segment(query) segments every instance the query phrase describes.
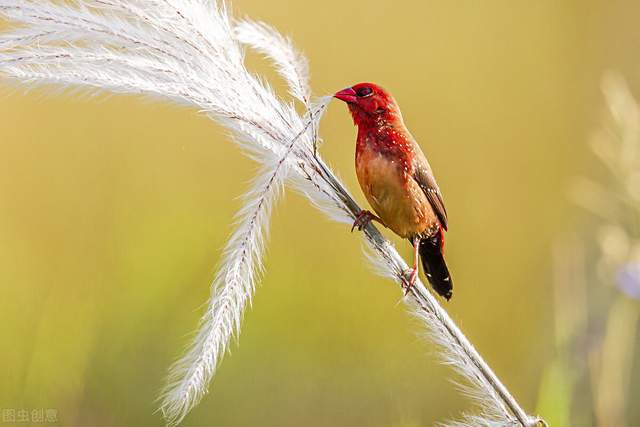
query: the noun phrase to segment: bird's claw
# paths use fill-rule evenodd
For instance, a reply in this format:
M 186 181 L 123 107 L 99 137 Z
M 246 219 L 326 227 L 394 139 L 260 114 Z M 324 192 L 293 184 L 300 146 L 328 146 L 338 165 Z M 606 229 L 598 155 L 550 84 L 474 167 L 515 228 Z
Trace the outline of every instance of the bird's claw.
M 373 220 L 377 221 L 384 225 L 381 219 L 379 218 L 371 212 L 367 210 L 362 210 L 357 216 L 351 228 L 352 233 L 356 227 L 360 232 Z
M 359 231 L 363 231 L 362 230 L 372 219 L 373 214 L 369 211 L 365 210 L 362 210 L 357 216 L 352 226 L 351 231 L 352 233 L 356 227 Z
M 405 280 L 406 287 L 405 285 L 404 289 L 404 297 L 405 295 L 406 297 L 413 287 L 417 278 L 418 269 L 416 268 L 412 268 L 407 270 L 406 274 L 408 274 L 408 280 Z

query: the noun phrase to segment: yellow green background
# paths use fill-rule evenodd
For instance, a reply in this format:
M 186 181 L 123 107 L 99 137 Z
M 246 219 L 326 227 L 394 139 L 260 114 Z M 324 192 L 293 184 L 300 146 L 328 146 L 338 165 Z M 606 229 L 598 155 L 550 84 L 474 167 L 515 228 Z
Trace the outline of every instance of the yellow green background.
M 450 218 L 446 251 L 455 282 L 454 299 L 445 306 L 528 412 L 535 412 L 542 372 L 553 356 L 551 249 L 556 236 L 571 228 L 575 215 L 566 193 L 573 176 L 589 171 L 588 136 L 599 126 L 603 104 L 599 86 L 604 69 L 616 69 L 637 85 L 640 60 L 640 6 L 635 1 L 336 1 L 234 0 L 234 14 L 267 21 L 291 37 L 310 59 L 314 93 L 323 95 L 360 81 L 378 82 L 395 94 L 409 127 L 429 157 L 445 197 Z M 239 152 L 219 126 L 191 110 L 133 97 L 51 96 L 47 91 L 6 87 L 0 108 L 0 408 L 57 408 L 61 426 L 161 426 L 156 400 L 169 364 L 181 353 L 196 325 L 234 214 L 256 166 Z M 454 388 L 450 369 L 439 364 L 436 352 L 416 320 L 405 312 L 397 286 L 375 275 L 362 255 L 362 239 L 343 225 L 331 223 L 299 195 L 289 191 L 274 211 L 264 279 L 245 318 L 240 342 L 225 359 L 207 397 L 186 420 L 184 426 L 423 426 L 454 417 L 471 406 Z M 334 101 L 322 123 L 323 153 L 362 203 L 353 168 L 355 130 L 343 104 Z M 409 246 L 398 240 L 398 246 L 408 258 Z

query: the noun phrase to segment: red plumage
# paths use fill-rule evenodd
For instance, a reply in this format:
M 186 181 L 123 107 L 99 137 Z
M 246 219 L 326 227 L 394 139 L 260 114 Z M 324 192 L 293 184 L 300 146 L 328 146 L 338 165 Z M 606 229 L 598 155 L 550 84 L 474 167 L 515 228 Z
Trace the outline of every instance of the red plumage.
M 361 83 L 336 93 L 335 97 L 346 102 L 358 130 L 356 146 L 356 171 L 361 188 L 377 216 L 364 210 L 353 225 L 361 229 L 368 221 L 377 220 L 402 237 L 409 239 L 414 246 L 414 266 L 408 281 L 407 292 L 413 284 L 418 270 L 418 254 L 422 260 L 427 278 L 436 291 L 448 300 L 451 296 L 453 284 L 443 256 L 444 246 L 444 230 L 448 229 L 447 214 L 442 196 L 426 157 L 404 124 L 400 110 L 394 98 L 381 87 L 372 83 Z

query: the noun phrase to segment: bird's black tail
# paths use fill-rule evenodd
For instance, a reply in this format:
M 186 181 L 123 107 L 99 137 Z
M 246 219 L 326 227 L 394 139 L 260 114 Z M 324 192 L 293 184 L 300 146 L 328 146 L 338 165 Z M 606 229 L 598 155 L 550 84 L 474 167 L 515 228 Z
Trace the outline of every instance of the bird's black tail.
M 420 241 L 419 254 L 421 258 L 425 274 L 429 282 L 435 291 L 441 296 L 448 300 L 452 297 L 453 282 L 444 258 L 443 249 L 443 233 L 441 231 L 428 238 L 425 238 Z

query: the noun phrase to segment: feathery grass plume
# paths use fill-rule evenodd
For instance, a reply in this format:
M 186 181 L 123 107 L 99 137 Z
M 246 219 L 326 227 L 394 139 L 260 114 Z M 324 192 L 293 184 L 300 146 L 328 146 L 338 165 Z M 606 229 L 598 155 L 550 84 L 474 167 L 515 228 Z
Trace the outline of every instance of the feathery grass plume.
M 250 305 L 259 277 L 263 271 L 262 259 L 271 210 L 288 174 L 288 167 L 287 159 L 297 141 L 312 123 L 310 120 L 305 127 L 290 143 L 282 158 L 275 159 L 273 164 L 264 165 L 250 186 L 250 190 L 243 196 L 245 203 L 237 215 L 237 228 L 227 243 L 223 253 L 221 265 L 215 277 L 207 310 L 201 319 L 200 329 L 186 354 L 171 367 L 166 387 L 162 399 L 162 410 L 170 425 L 175 425 L 181 422 L 188 413 L 201 399 L 206 393 L 209 385 L 233 335 L 238 336 L 244 311 L 248 302 Z M 318 121 L 328 104 L 328 100 L 315 108 L 315 117 Z
M 251 47 L 268 58 L 272 60 L 281 76 L 287 81 L 291 96 L 299 100 L 307 107 L 309 103 L 311 93 L 309 83 L 309 66 L 306 57 L 296 50 L 291 40 L 284 37 L 273 28 L 265 23 L 246 20 L 238 22 L 234 29 L 236 38 L 242 43 Z
M 211 296 L 199 330 L 187 353 L 171 367 L 162 400 L 162 410 L 169 424 L 178 424 L 207 392 L 209 385 L 233 335 L 239 336 L 243 314 L 248 302 L 250 303 L 263 268 L 264 238 L 267 233 L 271 208 L 288 174 L 287 159 L 301 135 L 308 128 L 312 129 L 311 141 L 315 141 L 317 125 L 331 98 L 321 100 L 318 105 L 311 106 L 308 78 L 308 66 L 305 58 L 294 49 L 293 44 L 265 24 L 243 21 L 233 28 L 238 41 L 262 52 L 276 64 L 278 71 L 287 83 L 292 96 L 302 102 L 308 113 L 307 125 L 291 142 L 282 158 L 275 159 L 275 164 L 263 166 L 249 192 L 244 195 L 245 203 L 238 215 L 237 228 L 225 247 L 222 262 L 212 286 Z
M 309 106 L 306 62 L 289 41 L 264 24 L 241 22 L 235 27 L 224 5 L 214 0 L 87 0 L 65 4 L 49 0 L 0 0 L 0 15 L 17 26 L 0 35 L 0 72 L 7 78 L 28 85 L 53 85 L 159 97 L 193 107 L 226 126 L 249 155 L 264 166 L 239 215 L 239 226 L 229 242 L 216 280 L 212 299 L 195 342 L 189 352 L 174 368 L 163 409 L 169 423 L 178 423 L 202 396 L 233 331 L 237 332 L 244 308 L 251 297 L 261 265 L 264 233 L 273 201 L 285 179 L 321 210 L 338 222 L 351 222 L 361 210 L 342 183 L 315 152 L 317 112 Z M 407 299 L 449 354 L 448 361 L 455 364 L 481 397 L 485 410 L 495 409 L 498 422 L 532 426 L 536 421 L 524 412 L 436 300 L 418 279 Z M 307 115 L 299 115 L 292 104 L 280 100 L 266 83 L 244 68 L 242 43 L 252 46 L 272 59 L 290 87 L 290 92 L 305 104 Z M 400 283 L 404 282 L 407 265 L 395 249 L 370 223 L 363 233 L 377 255 L 379 266 Z
M 161 409 L 169 425 L 175 425 L 182 421 L 192 407 L 198 403 L 207 391 L 216 369 L 224 355 L 232 336 L 239 334 L 243 314 L 246 307 L 250 303 L 263 268 L 262 259 L 270 214 L 274 203 L 281 190 L 286 173 L 286 163 L 279 163 L 275 168 L 263 166 L 255 179 L 250 185 L 250 190 L 243 196 L 244 205 L 237 215 L 236 229 L 226 244 L 222 256 L 222 260 L 212 285 L 211 294 L 207 309 L 201 319 L 199 329 L 187 352 L 170 368 L 166 387 L 162 394 Z
M 247 19 L 236 24 L 234 29 L 236 38 L 242 43 L 262 54 L 273 62 L 278 72 L 287 82 L 290 95 L 301 102 L 305 107 L 308 118 L 311 122 L 311 137 L 314 148 L 314 154 L 317 154 L 317 147 L 319 140 L 317 121 L 314 117 L 311 107 L 311 91 L 309 83 L 309 66 L 307 58 L 295 48 L 291 39 L 284 37 L 276 30 L 264 22 L 255 22 Z

